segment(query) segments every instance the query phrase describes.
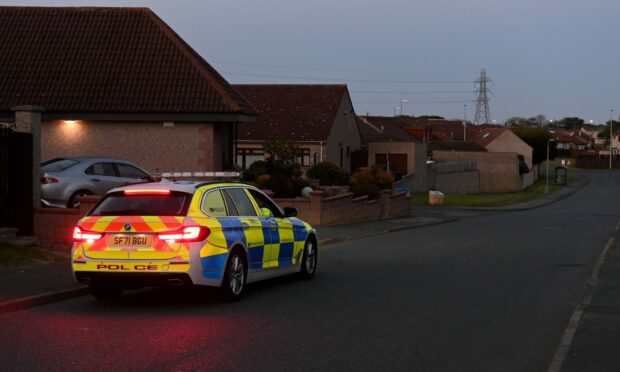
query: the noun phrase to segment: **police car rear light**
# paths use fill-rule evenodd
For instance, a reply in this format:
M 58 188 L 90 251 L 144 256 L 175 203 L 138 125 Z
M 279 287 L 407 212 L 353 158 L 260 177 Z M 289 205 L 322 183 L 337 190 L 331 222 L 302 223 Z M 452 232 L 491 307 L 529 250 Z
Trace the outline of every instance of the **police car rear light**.
M 91 243 L 101 238 L 104 235 L 101 233 L 85 231 L 82 231 L 79 227 L 75 227 L 74 229 L 73 236 L 73 240 L 76 242 L 87 242 Z
M 127 195 L 168 195 L 170 194 L 170 190 L 166 189 L 127 189 L 129 190 L 124 190 L 124 194 Z
M 207 227 L 203 226 L 188 226 L 181 229 L 157 234 L 158 238 L 165 241 L 169 243 L 194 242 L 202 241 L 206 239 L 209 235 L 210 231 Z

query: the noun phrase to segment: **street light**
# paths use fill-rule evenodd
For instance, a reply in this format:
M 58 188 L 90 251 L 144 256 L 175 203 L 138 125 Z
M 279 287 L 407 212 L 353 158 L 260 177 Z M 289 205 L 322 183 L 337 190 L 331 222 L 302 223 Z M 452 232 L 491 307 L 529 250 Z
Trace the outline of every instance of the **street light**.
M 400 102 L 400 115 L 404 115 L 403 107 L 403 103 L 406 102 L 410 102 L 406 99 L 401 99 Z
M 466 136 L 467 118 L 467 106 L 468 105 L 464 104 L 464 116 L 463 127 L 464 141 L 466 141 Z
M 546 176 L 545 191 L 545 195 L 549 194 L 548 193 L 549 173 L 549 160 L 550 146 L 550 142 L 554 142 L 557 140 L 549 138 L 547 140 L 547 148 L 546 167 Z
M 613 109 L 610 109 L 610 129 L 609 134 L 610 138 L 609 153 L 609 168 L 611 171 L 612 167 L 612 155 L 613 135 L 613 129 L 612 131 L 613 125 Z

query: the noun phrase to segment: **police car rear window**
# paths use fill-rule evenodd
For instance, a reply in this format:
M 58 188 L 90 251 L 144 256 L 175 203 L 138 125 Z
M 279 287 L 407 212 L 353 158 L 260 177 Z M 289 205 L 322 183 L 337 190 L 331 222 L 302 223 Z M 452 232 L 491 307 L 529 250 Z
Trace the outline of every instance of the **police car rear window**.
M 126 195 L 122 193 L 115 193 L 107 195 L 100 203 L 90 214 L 92 216 L 186 216 L 192 196 L 193 195 L 179 192 L 172 192 L 167 195 Z

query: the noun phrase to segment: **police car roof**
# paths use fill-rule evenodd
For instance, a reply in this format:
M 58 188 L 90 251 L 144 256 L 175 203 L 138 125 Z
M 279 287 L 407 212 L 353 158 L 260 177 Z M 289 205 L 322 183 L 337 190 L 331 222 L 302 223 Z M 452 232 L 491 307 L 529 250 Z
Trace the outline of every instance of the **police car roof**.
M 203 181 L 163 181 L 161 182 L 138 183 L 124 186 L 110 190 L 109 193 L 130 190 L 143 190 L 147 191 L 158 190 L 165 190 L 181 192 L 192 194 L 199 188 L 203 186 L 210 186 L 214 187 L 221 186 L 226 186 L 243 185 L 245 184 L 235 183 L 224 181 L 211 181 L 207 182 Z

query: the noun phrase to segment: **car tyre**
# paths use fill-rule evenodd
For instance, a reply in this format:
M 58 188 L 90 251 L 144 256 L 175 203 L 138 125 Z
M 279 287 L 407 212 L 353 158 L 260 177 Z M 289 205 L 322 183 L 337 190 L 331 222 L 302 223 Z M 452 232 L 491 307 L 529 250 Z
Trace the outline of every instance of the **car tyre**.
M 242 298 L 245 292 L 245 288 L 247 280 L 247 264 L 244 256 L 239 248 L 234 248 L 229 255 L 220 290 L 225 300 L 230 301 L 236 301 Z
M 97 284 L 91 284 L 90 286 L 91 294 L 96 298 L 100 300 L 109 301 L 113 301 L 119 299 L 122 293 L 122 289 L 114 286 Z
M 305 244 L 301 264 L 301 268 L 298 274 L 299 277 L 305 279 L 309 279 L 313 278 L 315 274 L 318 261 L 318 248 L 316 242 L 312 239 L 308 239 Z
M 67 204 L 67 208 L 71 208 L 75 209 L 79 208 L 80 204 L 78 198 L 84 196 L 88 195 L 92 195 L 92 193 L 88 191 L 84 190 L 82 190 L 75 192 L 69 199 Z

